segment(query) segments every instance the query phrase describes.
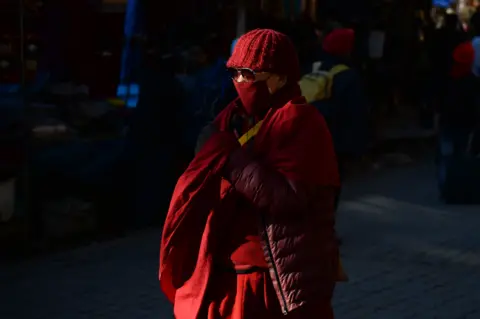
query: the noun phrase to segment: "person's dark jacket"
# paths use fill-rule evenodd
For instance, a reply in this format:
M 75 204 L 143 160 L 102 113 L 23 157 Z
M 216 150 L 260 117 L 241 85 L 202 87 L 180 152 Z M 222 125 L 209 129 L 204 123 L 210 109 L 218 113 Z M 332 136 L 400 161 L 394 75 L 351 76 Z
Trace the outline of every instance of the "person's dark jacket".
M 350 68 L 335 75 L 333 82 L 331 100 L 319 102 L 322 103 L 328 103 L 328 107 L 333 109 L 332 119 L 329 122 L 329 126 L 334 142 L 337 154 L 342 154 L 354 156 L 360 156 L 366 151 L 369 140 L 369 104 L 360 74 L 354 68 Z M 324 53 L 323 56 L 321 70 L 328 71 L 335 66 L 339 64 L 350 64 Z
M 444 97 L 439 105 L 440 123 L 440 127 L 444 129 L 450 129 L 473 130 L 477 125 L 478 127 L 479 119 L 480 103 L 478 91 L 479 84 L 478 80 L 472 73 L 467 76 L 456 79 L 450 78 L 447 83 Z

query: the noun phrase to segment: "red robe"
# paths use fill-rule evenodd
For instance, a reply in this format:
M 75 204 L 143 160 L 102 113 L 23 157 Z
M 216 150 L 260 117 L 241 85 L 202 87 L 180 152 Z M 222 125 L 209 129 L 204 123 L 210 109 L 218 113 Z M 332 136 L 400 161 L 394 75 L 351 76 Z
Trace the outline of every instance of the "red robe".
M 276 318 L 282 316 L 270 279 L 263 274 L 237 275 L 218 275 L 214 270 L 213 260 L 222 252 L 217 252 L 219 232 L 228 232 L 233 225 L 225 224 L 223 204 L 229 190 L 222 186 L 222 172 L 232 151 L 240 147 L 233 134 L 226 132 L 234 108 L 233 104 L 219 115 L 215 122 L 221 131 L 210 138 L 194 159 L 179 180 L 174 192 L 162 235 L 159 276 L 162 289 L 174 306 L 174 314 L 177 319 L 231 318 L 235 319 Z M 254 143 L 255 149 L 269 154 L 269 164 L 289 179 L 324 185 L 339 185 L 338 172 L 332 148 L 327 150 L 321 149 L 322 139 L 331 138 L 325 127 L 317 126 L 307 123 L 298 123 L 292 119 L 305 102 L 303 98 L 267 114 Z M 315 314 L 323 318 L 333 318 L 330 304 L 321 306 Z M 257 299 L 263 299 L 261 307 L 251 303 L 245 294 Z M 247 307 L 253 310 L 263 308 L 264 312 L 259 312 L 250 314 L 242 313 Z M 272 141 L 271 136 L 278 137 L 278 143 L 287 141 L 288 145 L 280 146 Z

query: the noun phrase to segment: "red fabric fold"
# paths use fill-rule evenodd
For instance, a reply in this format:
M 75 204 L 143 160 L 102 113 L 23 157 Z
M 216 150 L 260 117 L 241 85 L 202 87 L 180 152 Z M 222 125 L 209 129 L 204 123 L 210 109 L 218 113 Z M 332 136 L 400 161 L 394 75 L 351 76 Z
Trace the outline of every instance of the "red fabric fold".
M 210 245 L 210 212 L 212 203 L 218 203 L 220 199 L 220 188 L 221 178 L 219 173 L 224 166 L 231 151 L 239 145 L 236 140 L 231 134 L 219 133 L 213 136 L 200 151 L 177 182 L 172 198 L 163 231 L 161 243 L 159 276 L 161 287 L 169 300 L 173 303 L 178 297 L 178 291 L 188 291 L 190 286 L 200 288 L 197 292 L 201 294 L 201 288 L 207 284 L 211 255 L 214 251 Z

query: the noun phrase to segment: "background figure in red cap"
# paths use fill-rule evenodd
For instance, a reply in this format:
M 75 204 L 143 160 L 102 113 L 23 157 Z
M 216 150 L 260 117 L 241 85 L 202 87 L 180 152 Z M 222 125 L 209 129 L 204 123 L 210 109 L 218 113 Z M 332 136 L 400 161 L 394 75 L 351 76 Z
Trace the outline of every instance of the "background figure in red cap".
M 479 87 L 478 79 L 475 76 L 472 71 L 475 55 L 474 49 L 471 42 L 465 42 L 458 45 L 453 52 L 453 64 L 451 68 L 445 91 L 444 96 L 440 101 L 438 110 L 439 144 L 438 178 L 440 194 L 442 198 L 448 201 L 449 194 L 446 187 L 447 159 L 457 155 L 461 155 L 465 154 L 469 140 L 470 134 L 477 131 L 476 138 L 473 140 L 478 144 L 478 130 L 480 122 L 480 104 L 478 91 Z M 477 153 L 479 150 L 477 145 L 472 145 L 472 152 Z M 459 189 L 463 188 L 459 185 L 451 185 Z
M 355 35 L 352 29 L 343 28 L 335 29 L 325 36 L 322 45 L 324 53 L 322 57 L 320 70 L 328 72 L 336 66 L 343 65 L 349 68 L 333 76 L 332 94 L 329 100 L 312 103 L 325 114 L 330 131 L 333 137 L 336 153 L 338 157 L 340 176 L 342 177 L 345 165 L 347 162 L 360 157 L 366 152 L 368 143 L 369 133 L 369 103 L 366 96 L 366 92 L 359 73 L 351 66 L 351 57 L 354 49 Z
M 233 319 L 318 318 L 326 319 L 334 317 L 331 303 L 335 282 L 341 279 L 338 249 L 334 226 L 334 199 L 339 187 L 339 176 L 331 137 L 322 115 L 302 97 L 298 83 L 300 75 L 298 58 L 291 42 L 284 34 L 268 29 L 256 29 L 240 37 L 227 64 L 239 97 L 223 110 L 211 125 L 205 128 L 198 141 L 197 154 L 177 183 L 162 235 L 159 276 L 162 289 L 174 306 L 175 319 L 207 318 L 212 319 L 229 318 Z

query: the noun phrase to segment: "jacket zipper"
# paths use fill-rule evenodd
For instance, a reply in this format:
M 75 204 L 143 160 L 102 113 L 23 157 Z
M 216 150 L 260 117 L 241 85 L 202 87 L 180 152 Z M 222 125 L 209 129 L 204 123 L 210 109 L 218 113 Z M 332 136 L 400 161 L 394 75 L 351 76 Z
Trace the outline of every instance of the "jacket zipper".
M 266 225 L 265 218 L 266 217 L 262 216 L 262 220 L 265 233 L 265 238 L 267 246 L 268 253 L 272 266 L 273 271 L 277 282 L 281 298 L 282 306 L 282 312 L 285 316 L 288 312 L 287 302 L 282 288 L 281 285 L 280 279 L 274 259 L 272 249 L 271 251 L 270 241 L 268 237 L 267 227 Z

